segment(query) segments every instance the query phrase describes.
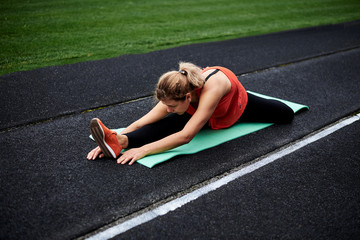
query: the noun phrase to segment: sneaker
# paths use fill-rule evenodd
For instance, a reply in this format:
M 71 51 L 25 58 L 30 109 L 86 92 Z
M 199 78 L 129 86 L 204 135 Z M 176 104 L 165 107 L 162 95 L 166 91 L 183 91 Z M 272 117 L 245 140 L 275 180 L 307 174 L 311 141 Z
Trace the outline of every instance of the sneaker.
M 110 157 L 115 158 L 119 155 L 122 149 L 122 148 L 118 141 L 116 135 L 118 134 L 114 131 L 112 131 L 105 126 L 98 118 L 95 118 L 90 121 L 90 131 L 94 139 L 106 157 Z

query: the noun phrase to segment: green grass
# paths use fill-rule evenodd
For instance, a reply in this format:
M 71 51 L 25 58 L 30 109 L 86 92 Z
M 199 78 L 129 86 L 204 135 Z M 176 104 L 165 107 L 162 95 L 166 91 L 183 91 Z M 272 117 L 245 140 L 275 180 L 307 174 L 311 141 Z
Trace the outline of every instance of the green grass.
M 17 71 L 26 70 L 47 66 L 67 64 L 84 61 L 114 57 L 120 55 L 141 53 L 193 43 L 215 41 L 305 27 L 350 21 L 360 19 L 360 0 L 354 0 L 206 0 L 134 0 L 130 1 L 110 0 L 65 0 L 61 1 L 49 0 L 1 0 L 0 5 L 0 75 Z

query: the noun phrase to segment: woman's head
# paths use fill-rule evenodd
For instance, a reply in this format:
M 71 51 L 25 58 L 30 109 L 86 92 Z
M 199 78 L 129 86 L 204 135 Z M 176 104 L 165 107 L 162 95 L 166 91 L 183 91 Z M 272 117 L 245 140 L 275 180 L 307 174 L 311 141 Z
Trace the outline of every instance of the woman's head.
M 156 98 L 161 101 L 167 100 L 184 101 L 186 98 L 186 94 L 197 88 L 203 87 L 204 83 L 204 79 L 202 76 L 200 68 L 192 63 L 180 62 L 179 65 L 179 71 L 171 71 L 166 73 L 161 76 L 158 82 L 155 93 Z

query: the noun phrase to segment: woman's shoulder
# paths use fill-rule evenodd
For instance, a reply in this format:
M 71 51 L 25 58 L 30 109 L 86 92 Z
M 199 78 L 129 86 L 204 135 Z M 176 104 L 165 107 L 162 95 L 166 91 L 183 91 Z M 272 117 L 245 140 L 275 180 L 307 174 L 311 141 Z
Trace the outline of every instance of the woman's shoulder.
M 225 94 L 230 90 L 231 86 L 231 82 L 227 76 L 221 71 L 218 71 L 209 78 L 207 80 L 205 84 L 204 85 L 203 90 L 211 92 L 214 91 L 220 91 L 224 93 Z M 203 72 L 204 79 L 205 78 L 206 78 L 215 71 L 213 69 L 209 69 Z

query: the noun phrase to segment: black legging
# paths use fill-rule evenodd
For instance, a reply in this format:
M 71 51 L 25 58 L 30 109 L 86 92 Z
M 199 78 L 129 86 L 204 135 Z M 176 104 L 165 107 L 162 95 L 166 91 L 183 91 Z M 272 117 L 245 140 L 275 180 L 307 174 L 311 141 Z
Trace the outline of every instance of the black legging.
M 294 117 L 294 113 L 292 109 L 282 102 L 277 100 L 267 99 L 248 93 L 248 102 L 245 109 L 244 113 L 240 117 L 239 121 L 244 122 L 257 122 L 270 123 L 283 124 L 290 123 Z
M 248 93 L 248 102 L 244 112 L 238 121 L 243 122 L 260 122 L 282 124 L 290 123 L 294 117 L 294 113 L 292 109 L 285 104 L 279 101 L 266 99 L 257 96 L 250 93 Z M 128 137 L 129 143 L 128 148 L 140 147 L 144 145 L 161 139 L 172 134 L 182 130 L 191 117 L 187 112 L 182 115 L 172 114 L 157 122 L 145 126 L 132 132 L 124 134 Z M 207 123 L 203 128 L 208 128 Z

